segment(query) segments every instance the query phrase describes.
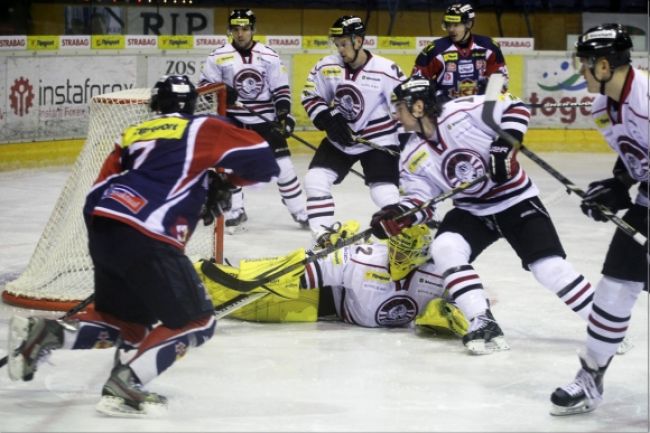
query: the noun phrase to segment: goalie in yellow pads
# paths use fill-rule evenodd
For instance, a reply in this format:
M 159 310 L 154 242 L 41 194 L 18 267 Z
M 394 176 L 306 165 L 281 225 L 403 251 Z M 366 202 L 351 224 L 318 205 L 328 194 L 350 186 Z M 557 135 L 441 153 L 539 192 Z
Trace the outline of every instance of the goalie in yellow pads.
M 467 328 L 467 322 L 461 312 L 451 303 L 444 299 L 440 276 L 436 274 L 429 255 L 431 233 L 426 225 L 418 225 L 405 230 L 387 242 L 363 243 L 344 247 L 320 259 L 301 267 L 254 291 L 269 291 L 268 295 L 232 313 L 229 317 L 258 322 L 312 322 L 325 318 L 337 318 L 348 323 L 366 327 L 405 327 L 414 326 L 441 334 L 465 335 Z M 201 261 L 194 264 L 216 306 L 220 305 L 242 294 L 219 283 L 217 278 L 211 278 L 215 267 L 242 280 L 252 280 L 263 274 L 294 265 L 304 260 L 306 251 L 299 249 L 286 256 L 260 259 L 242 260 L 238 268 Z M 339 239 L 354 235 L 360 229 L 357 221 L 348 221 L 331 234 Z

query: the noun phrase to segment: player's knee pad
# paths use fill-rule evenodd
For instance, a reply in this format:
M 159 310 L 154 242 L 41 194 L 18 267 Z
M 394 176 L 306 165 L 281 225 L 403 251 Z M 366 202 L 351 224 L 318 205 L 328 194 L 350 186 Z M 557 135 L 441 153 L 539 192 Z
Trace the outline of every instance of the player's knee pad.
M 436 268 L 443 272 L 447 269 L 469 263 L 469 259 L 471 254 L 471 247 L 467 242 L 460 234 L 452 232 L 445 232 L 435 237 L 431 245 L 431 252 Z
M 337 177 L 336 173 L 329 169 L 317 167 L 308 170 L 304 178 L 304 188 L 308 197 L 317 197 L 330 196 L 332 187 Z
M 600 308 L 618 317 L 622 317 L 629 316 L 632 309 L 636 302 L 639 295 L 643 289 L 644 285 L 643 283 L 617 279 L 607 276 L 603 276 L 599 282 L 594 297 L 594 304 Z
M 383 182 L 377 182 L 369 185 L 370 195 L 373 202 L 380 208 L 382 208 L 388 205 L 398 203 L 400 198 L 399 193 L 397 186 L 391 183 Z
M 280 172 L 278 178 L 278 183 L 284 183 L 293 179 L 296 178 L 296 174 L 294 166 L 291 157 L 285 157 L 277 158 L 276 161 L 280 169 Z

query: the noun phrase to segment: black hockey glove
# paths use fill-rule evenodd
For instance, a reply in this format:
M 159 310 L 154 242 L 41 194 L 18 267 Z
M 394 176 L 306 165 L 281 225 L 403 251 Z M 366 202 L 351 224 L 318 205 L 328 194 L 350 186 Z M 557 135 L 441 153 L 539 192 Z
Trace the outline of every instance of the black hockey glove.
M 398 218 L 397 217 L 410 209 L 408 207 L 400 204 L 392 204 L 384 207 L 372 215 L 370 225 L 373 235 L 380 239 L 385 239 L 392 236 L 398 235 L 402 230 L 411 226 L 415 223 L 416 218 L 414 214 L 404 217 Z
M 628 186 L 615 177 L 597 181 L 590 183 L 581 204 L 581 209 L 584 214 L 595 220 L 604 222 L 608 221 L 604 214 L 599 210 L 598 205 L 605 206 L 615 213 L 619 210 L 629 208 L 632 204 Z
M 276 123 L 278 124 L 281 135 L 286 138 L 290 136 L 293 132 L 296 124 L 295 120 L 288 111 L 281 110 L 283 111 L 278 110 L 276 117 Z
M 199 217 L 203 220 L 205 226 L 211 225 L 217 217 L 231 208 L 231 202 L 233 185 L 228 182 L 223 175 L 212 170 L 208 171 L 208 188 L 206 201 L 202 207 Z
M 236 102 L 238 97 L 238 93 L 237 92 L 233 87 L 226 85 L 226 104 L 227 106 L 231 106 L 235 105 Z
M 490 151 L 489 172 L 492 180 L 497 183 L 503 183 L 510 179 L 516 174 L 519 169 L 519 164 L 516 158 L 517 150 L 513 148 L 513 146 L 504 140 L 499 139 L 491 144 Z
M 314 120 L 314 124 L 318 129 L 326 131 L 327 137 L 332 141 L 345 146 L 350 146 L 354 144 L 352 141 L 352 133 L 345 118 L 341 113 L 336 113 L 333 117 L 328 111 L 324 111 L 319 113 Z

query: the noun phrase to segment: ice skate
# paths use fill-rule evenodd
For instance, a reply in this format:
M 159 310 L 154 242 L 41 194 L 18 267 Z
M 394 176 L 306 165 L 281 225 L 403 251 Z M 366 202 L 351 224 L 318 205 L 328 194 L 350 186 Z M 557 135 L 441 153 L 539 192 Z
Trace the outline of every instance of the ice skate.
M 509 350 L 510 348 L 505 339 L 502 331 L 495 319 L 490 310 L 488 309 L 485 314 L 481 314 L 470 321 L 470 327 L 468 332 L 463 338 L 463 343 L 470 353 L 476 355 L 482 355 L 500 351 Z
M 248 220 L 248 218 L 244 208 L 239 208 L 235 209 L 232 209 L 226 212 L 225 219 L 225 227 L 228 234 L 234 234 L 238 232 L 246 231 L 244 224 L 242 224 Z
M 299 224 L 302 229 L 309 229 L 309 222 L 308 217 L 306 211 L 302 210 L 296 213 L 292 213 L 291 215 L 294 221 Z
M 578 372 L 573 382 L 565 386 L 557 388 L 551 395 L 551 401 L 552 405 L 550 413 L 557 416 L 568 415 L 591 412 L 602 402 L 603 386 L 603 377 L 607 367 L 598 367 L 594 361 L 584 354 L 579 354 L 582 367 Z
M 97 411 L 106 415 L 122 417 L 148 417 L 164 415 L 167 411 L 167 398 L 161 395 L 151 392 L 145 391 L 142 387 L 142 385 L 129 366 L 123 365 L 117 365 L 113 369 L 109 378 L 102 389 L 102 398 L 96 406 Z
M 28 381 L 32 380 L 38 364 L 49 356 L 51 350 L 61 348 L 63 343 L 63 327 L 58 321 L 36 317 L 25 318 L 18 316 L 13 316 L 10 321 L 9 330 L 8 371 L 9 377 L 15 381 L 19 380 Z
M 634 344 L 630 341 L 628 337 L 626 336 L 622 342 L 621 342 L 617 348 L 616 353 L 617 355 L 621 355 L 625 354 L 629 351 L 634 347 Z

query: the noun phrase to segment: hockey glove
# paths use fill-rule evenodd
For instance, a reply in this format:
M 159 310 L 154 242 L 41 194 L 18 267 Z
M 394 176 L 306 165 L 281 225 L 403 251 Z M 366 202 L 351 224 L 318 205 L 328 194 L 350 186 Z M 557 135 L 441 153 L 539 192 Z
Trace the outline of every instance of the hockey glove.
M 227 106 L 231 106 L 235 105 L 236 102 L 238 97 L 238 93 L 237 92 L 233 87 L 226 85 L 226 104 Z
M 409 210 L 409 207 L 399 204 L 392 204 L 384 207 L 372 215 L 370 225 L 373 235 L 380 239 L 386 239 L 392 236 L 398 235 L 402 230 L 411 226 L 415 223 L 416 219 L 415 214 L 399 218 L 400 215 Z
M 629 187 L 616 178 L 609 178 L 590 183 L 581 204 L 581 209 L 584 214 L 597 221 L 607 222 L 608 220 L 598 207 L 600 205 L 609 208 L 614 214 L 619 210 L 629 208 L 632 204 L 629 192 Z
M 208 173 L 208 189 L 206 201 L 202 207 L 199 217 L 203 220 L 205 226 L 211 225 L 217 217 L 231 208 L 231 202 L 233 185 L 226 180 L 224 175 L 211 170 Z
M 352 141 L 353 137 L 347 121 L 341 113 L 336 113 L 333 117 L 328 111 L 323 111 L 316 116 L 314 123 L 317 128 L 321 130 L 325 130 L 329 140 L 345 146 L 350 146 L 354 144 Z
M 277 111 L 276 122 L 278 125 L 281 135 L 285 138 L 289 137 L 293 132 L 296 124 L 295 120 L 288 111 Z
M 492 180 L 497 183 L 503 183 L 510 179 L 516 174 L 519 169 L 519 164 L 516 158 L 517 149 L 514 149 L 512 145 L 500 139 L 499 139 L 492 143 L 490 150 L 489 172 Z

